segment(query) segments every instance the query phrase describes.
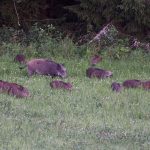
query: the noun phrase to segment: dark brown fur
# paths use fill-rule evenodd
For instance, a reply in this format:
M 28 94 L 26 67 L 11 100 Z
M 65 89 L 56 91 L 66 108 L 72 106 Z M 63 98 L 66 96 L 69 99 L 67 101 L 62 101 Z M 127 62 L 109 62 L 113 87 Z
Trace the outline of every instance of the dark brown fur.
M 53 61 L 46 59 L 34 59 L 32 60 L 27 63 L 27 67 L 29 76 L 32 76 L 34 74 L 44 75 L 51 76 L 53 77 L 58 76 L 63 78 L 67 76 L 67 72 L 65 67 L 61 64 L 59 64 Z
M 12 83 L 0 80 L 0 93 L 6 93 L 10 95 L 15 96 L 18 98 L 20 98 L 29 97 L 30 95 L 30 94 L 27 88 L 24 87 L 15 83 Z
M 123 88 L 123 87 L 120 83 L 114 82 L 113 82 L 111 86 L 112 90 L 116 92 L 121 92 Z
M 112 72 L 111 71 L 107 71 L 102 69 L 91 67 L 87 69 L 86 72 L 86 76 L 90 78 L 96 77 L 97 78 L 104 79 L 102 78 L 107 78 L 112 76 Z
M 72 90 L 72 86 L 73 87 L 71 83 L 67 82 L 67 83 L 59 80 L 55 80 L 50 83 L 51 88 L 57 89 L 61 89 Z
M 15 56 L 17 57 L 14 58 L 14 61 L 19 62 L 21 64 L 25 64 L 26 60 L 24 59 L 26 59 L 24 55 L 23 54 L 19 54 Z
M 132 80 L 127 80 L 123 82 L 123 86 L 126 88 L 138 88 L 142 86 L 142 82 L 143 81 L 134 79 Z

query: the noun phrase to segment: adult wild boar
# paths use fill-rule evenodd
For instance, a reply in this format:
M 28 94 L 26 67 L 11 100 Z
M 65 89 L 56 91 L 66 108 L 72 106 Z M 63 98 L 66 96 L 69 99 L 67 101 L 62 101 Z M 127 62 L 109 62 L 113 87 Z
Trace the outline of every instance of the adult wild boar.
M 56 62 L 46 59 L 34 59 L 28 62 L 27 63 L 27 68 L 29 76 L 32 76 L 34 74 L 45 75 L 54 77 L 57 76 L 64 78 L 67 76 L 67 72 L 65 67 L 64 66 L 64 65 L 56 63 Z
M 0 80 L 0 93 L 6 93 L 10 95 L 15 96 L 18 98 L 20 98 L 29 97 L 30 95 L 29 91 L 28 90 L 28 89 L 18 84 L 14 83 L 12 83 Z
M 120 83 L 114 82 L 113 82 L 111 86 L 112 90 L 116 92 L 121 92 L 123 88 L 123 87 Z
M 105 78 L 112 77 L 112 72 L 110 71 L 105 70 L 97 68 L 91 67 L 87 69 L 86 72 L 86 76 L 90 78 L 96 77 L 97 78 L 104 79 Z
M 123 86 L 126 88 L 138 88 L 142 86 L 142 81 L 140 80 L 133 79 L 131 80 L 127 80 L 123 82 Z
M 50 83 L 51 88 L 57 89 L 61 89 L 72 90 L 72 86 L 73 87 L 71 83 L 67 82 L 67 83 L 59 80 L 55 80 Z

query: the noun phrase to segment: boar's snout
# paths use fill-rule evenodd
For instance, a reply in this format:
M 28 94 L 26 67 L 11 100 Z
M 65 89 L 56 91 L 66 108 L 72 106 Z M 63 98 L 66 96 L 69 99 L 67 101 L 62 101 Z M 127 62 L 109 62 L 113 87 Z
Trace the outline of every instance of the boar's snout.
M 112 77 L 113 75 L 114 74 L 110 71 L 106 71 L 105 73 L 105 77 Z
M 21 97 L 30 97 L 31 96 L 28 90 L 26 88 L 21 92 L 21 94 L 22 92 Z
M 123 87 L 120 83 L 114 82 L 113 82 L 111 86 L 112 90 L 118 92 L 120 92 L 123 88 Z
M 65 67 L 63 66 L 65 65 L 60 64 L 59 63 L 57 67 L 58 75 L 59 76 L 63 78 L 66 78 L 67 76 L 67 71 Z

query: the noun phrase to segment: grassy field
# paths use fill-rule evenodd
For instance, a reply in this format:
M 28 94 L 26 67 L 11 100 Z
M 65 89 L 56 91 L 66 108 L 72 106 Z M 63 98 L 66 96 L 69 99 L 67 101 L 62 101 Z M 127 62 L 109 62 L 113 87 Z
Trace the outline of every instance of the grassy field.
M 63 62 L 68 70 L 68 78 L 63 81 L 68 81 L 73 83 L 74 87 L 72 91 L 58 90 L 54 90 L 50 88 L 49 84 L 52 78 L 43 76 L 34 76 L 30 78 L 27 75 L 26 69 L 22 70 L 19 70 L 19 65 L 13 62 L 13 58 L 5 57 L 0 57 L 0 79 L 12 82 L 16 82 L 26 87 L 30 90 L 32 96 L 28 99 L 18 99 L 4 94 L 0 94 L 0 150 L 150 150 L 150 92 L 139 89 L 135 89 L 125 90 L 120 93 L 113 93 L 110 86 L 113 81 L 121 82 L 127 79 L 150 79 L 150 61 L 149 57 L 143 57 L 138 55 L 127 60 L 113 61 L 106 59 L 101 63 L 96 66 L 113 71 L 113 78 L 102 80 L 94 79 L 90 79 L 85 76 L 85 71 L 88 66 L 88 61 L 85 59 L 74 59 L 66 60 L 62 58 L 56 58 L 56 62 Z

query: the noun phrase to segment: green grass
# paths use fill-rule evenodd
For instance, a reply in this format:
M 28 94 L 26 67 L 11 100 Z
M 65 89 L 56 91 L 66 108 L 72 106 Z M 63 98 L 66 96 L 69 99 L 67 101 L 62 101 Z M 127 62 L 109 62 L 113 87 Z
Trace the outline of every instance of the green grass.
M 113 93 L 110 86 L 113 81 L 121 82 L 127 79 L 150 79 L 150 61 L 149 57 L 144 58 L 138 55 L 133 58 L 129 58 L 128 60 L 112 61 L 108 59 L 104 59 L 102 63 L 98 64 L 99 67 L 112 70 L 114 75 L 112 78 L 103 80 L 94 79 L 90 79 L 85 76 L 85 71 L 88 66 L 88 61 L 85 59 L 74 59 L 67 60 L 60 58 L 55 58 L 56 61 L 65 63 L 68 70 L 68 78 L 63 80 L 66 81 L 72 82 L 74 86 L 72 91 L 58 90 L 54 90 L 50 88 L 49 84 L 52 78 L 43 76 L 34 76 L 29 79 L 25 70 L 19 70 L 19 65 L 13 62 L 13 58 L 5 57 L 0 57 L 0 79 L 12 82 L 16 82 L 28 88 L 32 94 L 31 98 L 25 99 L 17 99 L 5 94 L 0 94 L 0 150 L 79 150 L 150 150 L 150 92 L 139 89 L 135 89 L 125 90 L 120 93 Z

